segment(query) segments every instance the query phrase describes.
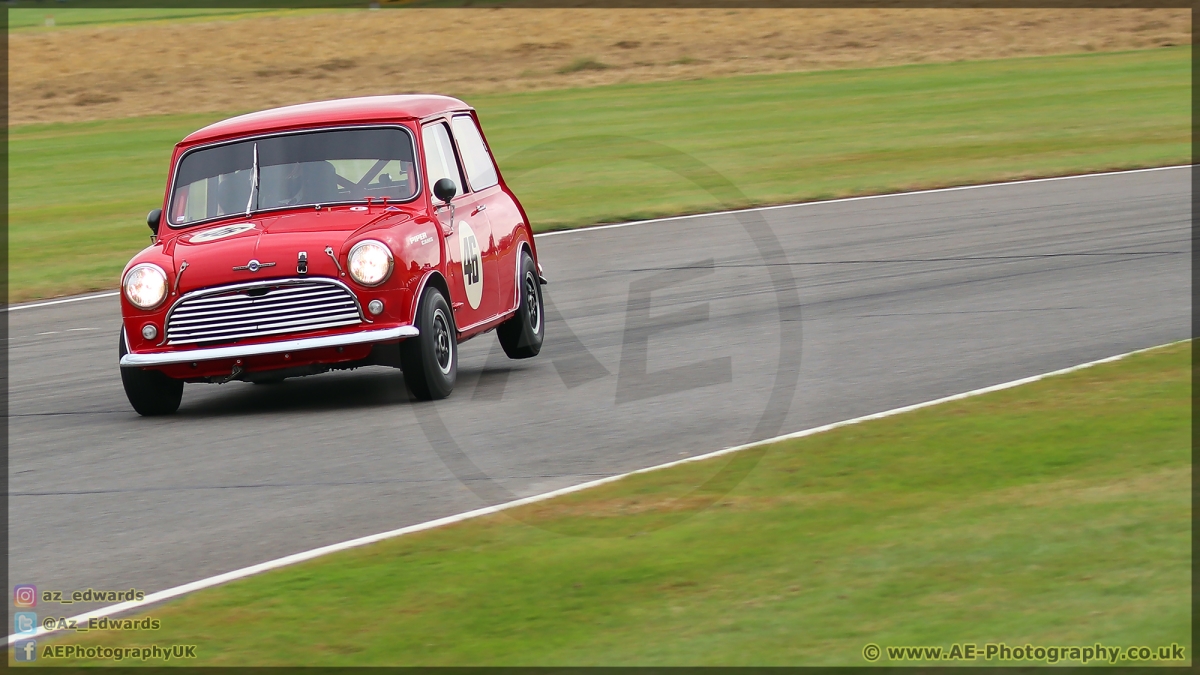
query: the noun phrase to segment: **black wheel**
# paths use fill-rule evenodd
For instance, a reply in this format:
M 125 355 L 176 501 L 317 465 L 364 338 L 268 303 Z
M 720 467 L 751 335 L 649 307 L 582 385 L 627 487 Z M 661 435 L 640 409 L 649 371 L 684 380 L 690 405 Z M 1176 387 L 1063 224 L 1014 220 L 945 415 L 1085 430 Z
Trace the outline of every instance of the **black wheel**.
M 420 332 L 418 336 L 403 341 L 400 345 L 401 366 L 406 384 L 413 395 L 420 400 L 442 399 L 450 395 L 455 385 L 457 369 L 457 345 L 456 330 L 449 304 L 440 290 L 430 285 L 421 296 L 416 314 L 416 326 Z
M 153 416 L 174 414 L 180 406 L 184 384 L 183 381 L 169 377 L 160 372 L 140 369 L 135 367 L 120 367 L 121 379 L 129 402 L 136 412 L 143 416 Z M 125 356 L 128 352 L 123 331 L 119 337 L 119 357 Z
M 523 251 L 519 285 L 520 301 L 516 313 L 497 328 L 497 334 L 501 345 L 508 356 L 513 359 L 531 358 L 539 353 L 543 342 L 545 326 L 545 315 L 542 301 L 541 288 L 536 265 L 528 253 Z

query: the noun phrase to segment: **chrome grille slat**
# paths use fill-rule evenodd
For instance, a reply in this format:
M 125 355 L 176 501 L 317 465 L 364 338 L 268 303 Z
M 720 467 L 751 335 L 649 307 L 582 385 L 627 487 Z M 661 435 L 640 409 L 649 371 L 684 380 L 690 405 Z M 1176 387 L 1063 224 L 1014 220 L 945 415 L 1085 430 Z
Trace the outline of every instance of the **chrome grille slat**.
M 264 304 L 279 305 L 290 303 L 318 302 L 330 298 L 341 298 L 345 295 L 341 293 L 325 293 L 317 295 L 306 295 L 302 296 L 292 295 L 266 300 L 267 296 L 260 298 L 247 299 L 243 298 L 232 298 L 224 303 L 207 304 L 203 306 L 180 308 L 188 314 L 195 314 L 200 315 L 217 312 L 232 311 Z
M 203 308 L 213 306 L 224 306 L 229 303 L 246 304 L 261 299 L 248 296 L 244 293 L 234 293 L 220 294 L 213 297 L 199 297 L 188 301 L 188 307 Z M 345 293 L 340 288 L 323 286 L 317 288 L 303 289 L 279 288 L 272 291 L 270 297 L 279 299 L 325 295 L 332 293 Z
M 358 324 L 358 318 L 349 319 L 314 322 L 304 324 L 303 330 L 310 330 L 322 328 Z M 197 343 L 204 342 L 225 341 L 235 339 L 228 336 L 233 333 L 209 335 L 203 339 L 187 338 L 181 338 L 175 342 Z M 271 335 L 297 332 L 297 328 L 293 326 L 284 326 L 286 327 L 264 328 L 255 331 L 255 336 Z
M 295 321 L 299 321 L 301 326 L 304 320 L 324 320 L 334 317 L 339 319 L 358 318 L 358 311 L 353 308 L 339 308 L 318 312 L 307 312 L 298 315 L 294 313 L 277 314 L 233 321 L 207 322 L 190 323 L 185 325 L 172 325 L 172 335 L 180 336 L 205 332 L 250 329 L 256 326 L 265 326 L 269 324 L 284 324 Z
M 303 330 L 313 330 L 345 326 L 358 324 L 359 320 L 355 319 L 349 321 L 333 322 L 313 324 L 307 327 Z M 171 344 L 193 344 L 227 342 L 231 341 L 236 338 L 224 337 L 217 337 L 200 340 L 194 339 L 186 339 L 177 341 Z M 254 337 L 280 335 L 299 332 L 294 328 L 281 328 L 283 329 L 269 330 L 254 333 Z
M 315 278 L 300 280 L 288 280 L 258 284 L 240 284 L 235 287 L 209 289 L 179 300 L 169 313 L 165 335 L 167 344 L 226 342 L 253 337 L 291 333 L 358 324 L 363 321 L 360 306 L 349 288 L 336 280 Z M 267 293 L 253 296 L 249 293 L 261 293 L 265 288 Z
M 199 312 L 176 313 L 172 318 L 172 325 L 181 325 L 207 321 L 219 321 L 240 315 L 245 315 L 247 309 L 253 307 L 255 315 L 264 315 L 282 312 L 293 311 L 314 305 L 311 301 L 297 301 L 291 302 L 245 306 L 227 310 Z M 320 303 L 324 306 L 349 308 L 357 311 L 356 306 L 353 302 L 347 299 L 334 297 L 326 299 L 334 301 Z
M 187 307 L 180 307 L 172 315 L 173 320 L 198 319 L 219 319 L 231 315 L 254 313 L 276 309 L 302 309 L 306 307 L 322 307 L 334 305 L 345 306 L 355 306 L 352 300 L 339 293 L 315 297 L 294 299 L 294 295 L 290 298 L 279 300 L 265 296 L 251 303 L 241 303 L 225 308 L 212 307 L 197 311 Z
M 306 323 L 317 321 L 358 319 L 357 311 L 335 310 L 337 311 L 307 313 L 301 317 L 287 315 L 256 320 L 245 320 L 234 323 L 203 324 L 195 326 L 176 328 L 172 334 L 181 337 L 190 335 L 223 333 L 258 328 L 265 329 L 286 326 L 302 326 Z

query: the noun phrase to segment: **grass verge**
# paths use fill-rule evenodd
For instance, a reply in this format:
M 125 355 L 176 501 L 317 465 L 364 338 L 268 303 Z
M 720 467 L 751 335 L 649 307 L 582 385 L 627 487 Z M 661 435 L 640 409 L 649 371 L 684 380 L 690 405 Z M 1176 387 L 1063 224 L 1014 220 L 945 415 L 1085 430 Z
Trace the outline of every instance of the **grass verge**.
M 7 9 L 9 31 L 34 30 L 60 30 L 64 28 L 102 25 L 107 26 L 156 21 L 173 21 L 231 19 L 288 14 L 288 9 L 272 9 L 268 7 L 247 8 L 229 7 L 224 8 L 214 7 L 197 8 L 184 6 L 176 7 L 77 8 L 40 4 L 36 7 L 11 7 Z
M 1130 52 L 760 76 L 473 97 L 506 176 L 540 230 L 717 209 L 1029 177 L 1190 162 L 1190 46 Z M 18 127 L 10 131 L 10 297 L 12 301 L 114 287 L 124 262 L 148 241 L 143 215 L 161 202 L 171 146 L 185 134 L 215 119 L 211 114 Z
M 204 665 L 697 665 L 864 665 L 862 647 L 1004 642 L 1010 645 L 1184 645 L 1190 661 L 1190 527 L 1191 344 L 1181 343 L 1039 382 L 729 456 L 637 476 L 572 495 L 330 556 L 201 592 L 148 613 L 162 622 L 157 633 L 62 636 L 46 643 L 95 645 L 194 644 Z M 705 483 L 725 462 L 742 463 L 747 477 L 735 486 Z

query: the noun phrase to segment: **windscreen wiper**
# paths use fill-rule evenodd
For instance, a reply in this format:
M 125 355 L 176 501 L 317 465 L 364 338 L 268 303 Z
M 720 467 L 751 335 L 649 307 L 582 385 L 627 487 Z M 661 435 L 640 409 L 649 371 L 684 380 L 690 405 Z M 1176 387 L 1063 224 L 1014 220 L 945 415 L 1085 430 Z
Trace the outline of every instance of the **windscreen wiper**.
M 259 182 L 259 167 L 257 147 L 257 142 L 253 147 L 252 183 L 250 195 L 247 203 L 245 215 L 247 218 L 251 213 L 251 208 L 258 190 Z

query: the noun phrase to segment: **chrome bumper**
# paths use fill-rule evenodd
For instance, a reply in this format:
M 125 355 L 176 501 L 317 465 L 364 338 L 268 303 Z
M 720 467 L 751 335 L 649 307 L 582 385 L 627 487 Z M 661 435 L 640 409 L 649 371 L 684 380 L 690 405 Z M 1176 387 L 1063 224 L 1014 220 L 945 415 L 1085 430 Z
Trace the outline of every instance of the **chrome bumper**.
M 413 325 L 388 329 L 374 330 L 331 336 L 307 338 L 267 343 L 196 349 L 163 353 L 127 354 L 120 359 L 120 367 L 143 367 L 244 357 L 377 342 L 384 342 L 417 336 L 420 332 Z

